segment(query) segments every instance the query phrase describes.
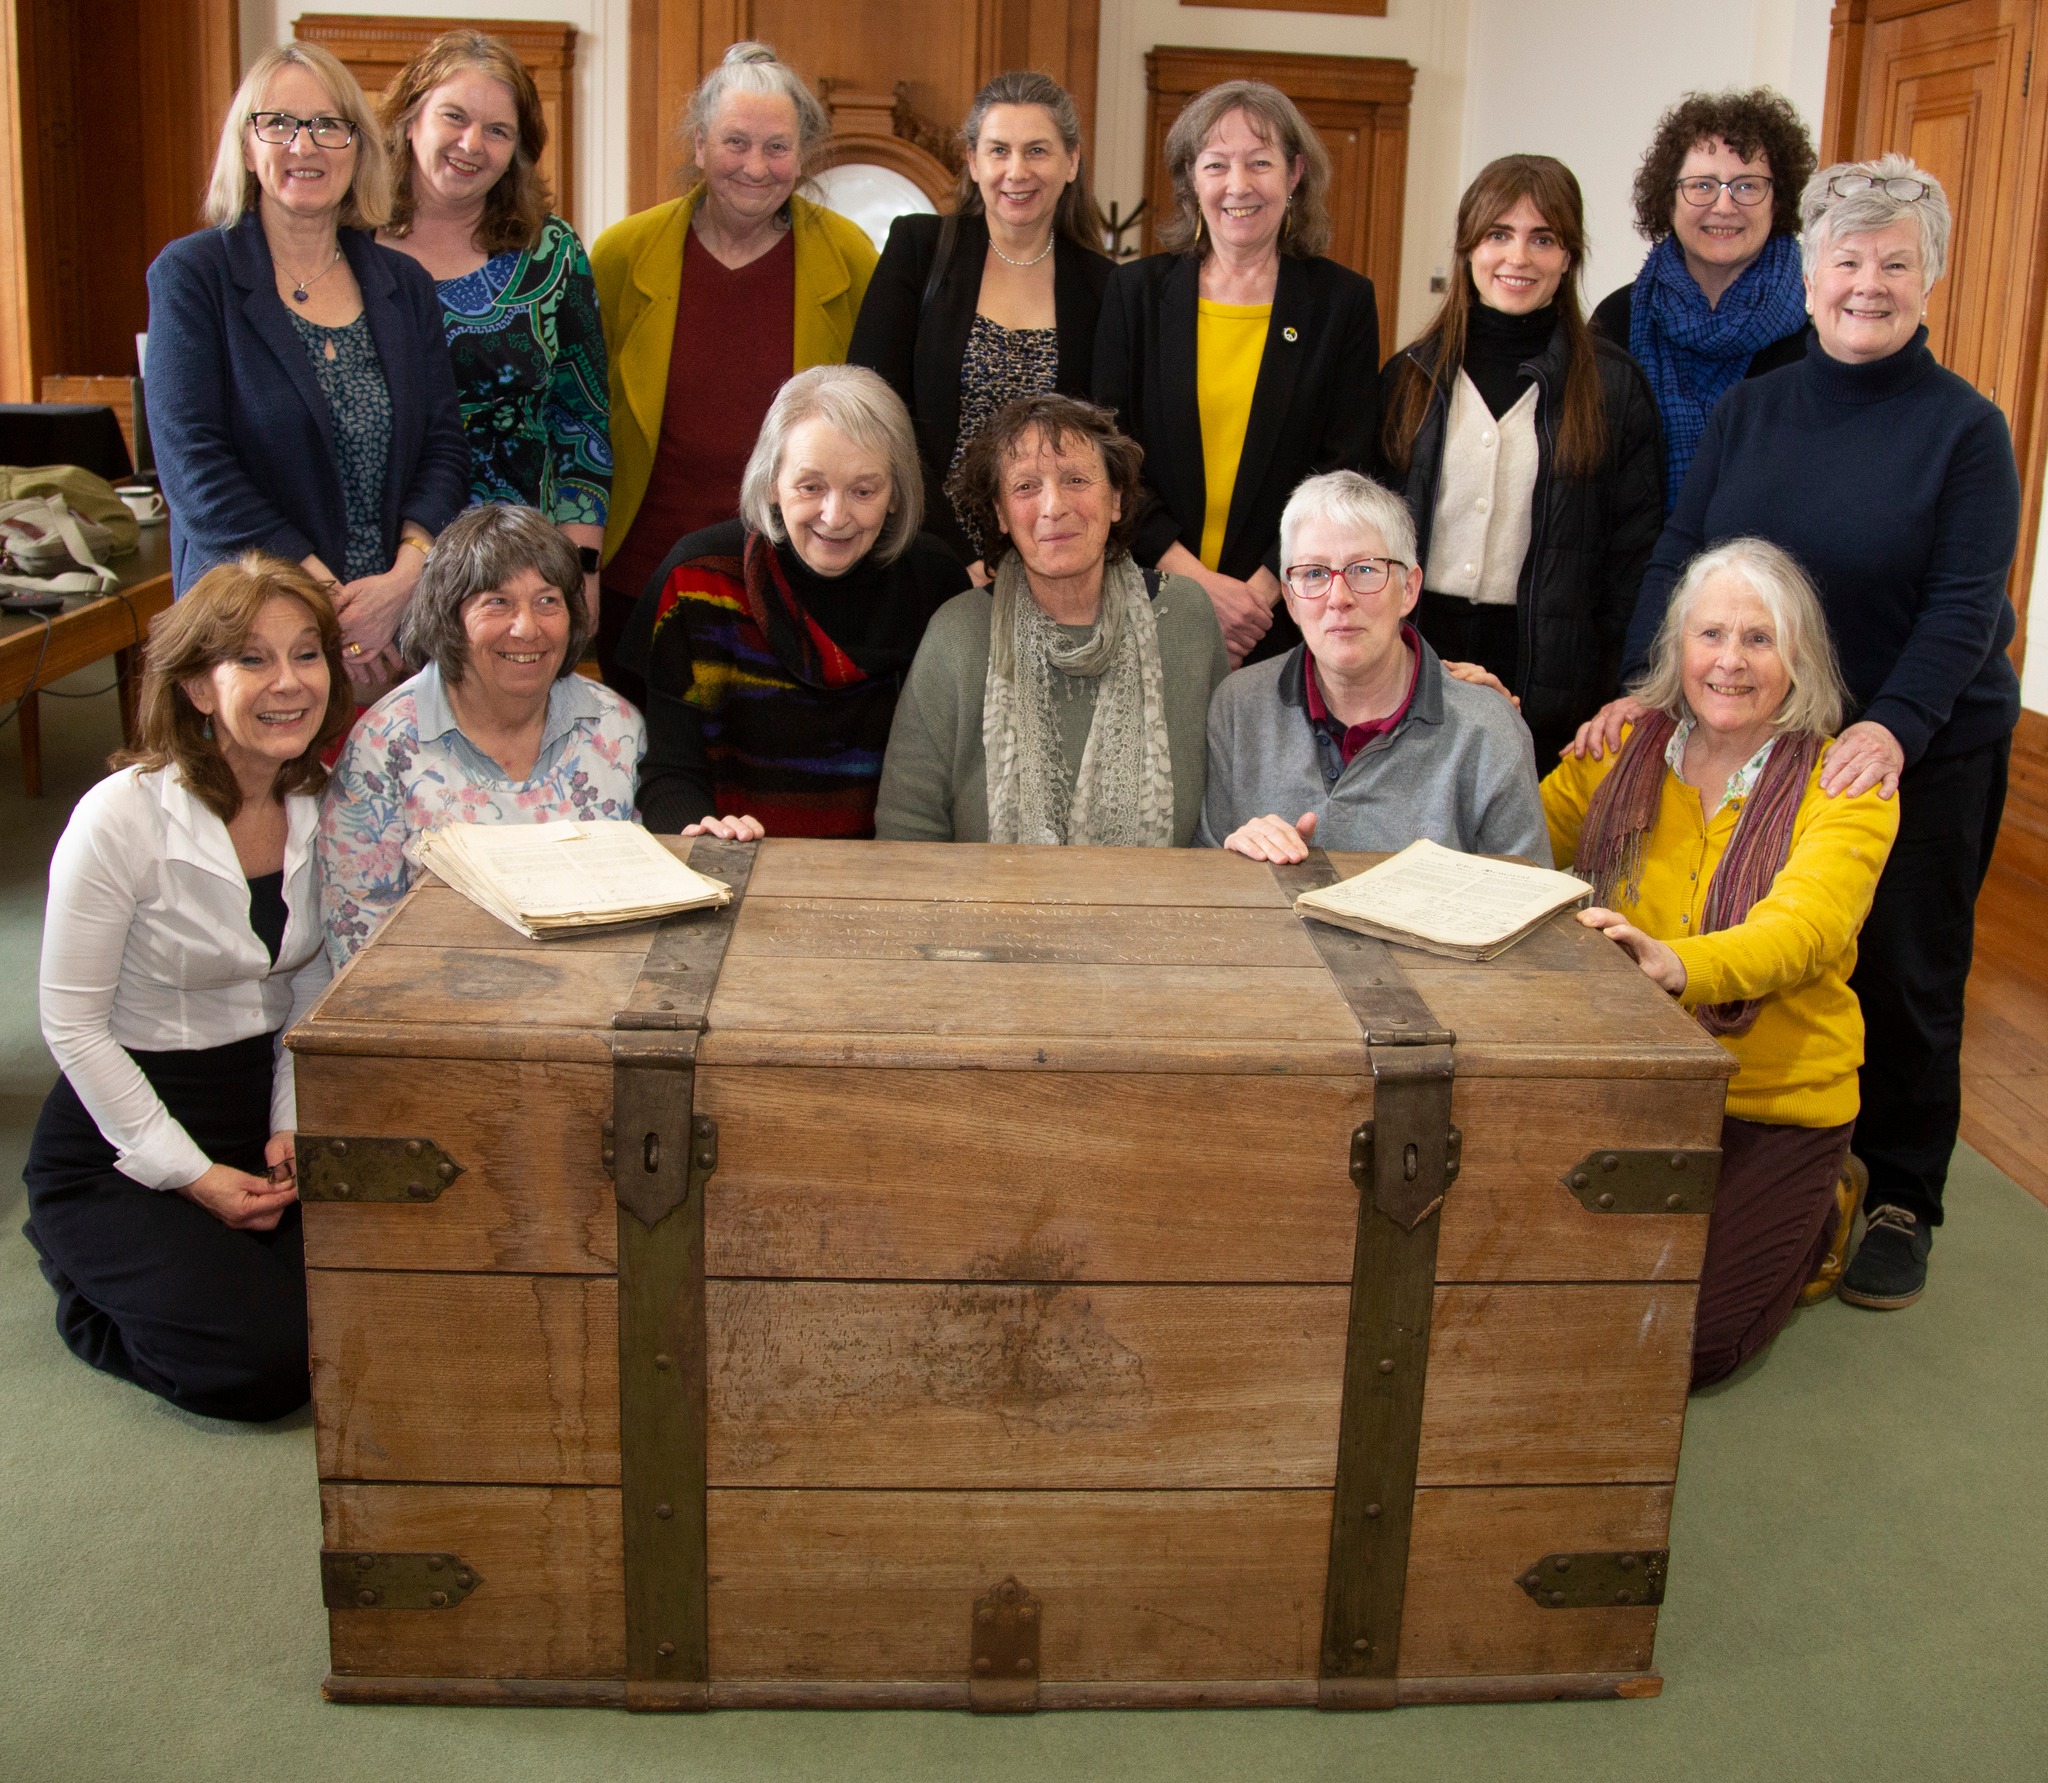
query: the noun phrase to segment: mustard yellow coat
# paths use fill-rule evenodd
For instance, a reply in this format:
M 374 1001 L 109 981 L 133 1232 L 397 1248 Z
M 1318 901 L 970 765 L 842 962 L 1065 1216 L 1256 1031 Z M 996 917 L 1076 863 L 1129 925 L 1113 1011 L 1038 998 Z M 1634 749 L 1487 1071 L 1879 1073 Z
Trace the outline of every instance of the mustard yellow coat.
M 604 551 L 608 561 L 628 534 L 647 490 L 660 435 L 677 314 L 684 247 L 693 213 L 705 190 L 701 184 L 682 197 L 626 218 L 601 233 L 590 252 L 609 362 L 614 469 Z M 795 259 L 794 372 L 844 359 L 878 253 L 857 224 L 799 195 L 789 200 Z

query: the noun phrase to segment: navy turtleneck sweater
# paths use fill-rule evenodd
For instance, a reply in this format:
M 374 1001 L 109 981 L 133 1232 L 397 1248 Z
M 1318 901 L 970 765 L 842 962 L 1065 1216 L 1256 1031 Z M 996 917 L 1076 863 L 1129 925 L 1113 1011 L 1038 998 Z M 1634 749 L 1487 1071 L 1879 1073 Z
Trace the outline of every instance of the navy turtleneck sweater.
M 2017 626 L 2004 586 L 2017 543 L 2021 490 L 2004 415 L 1968 383 L 1933 360 L 1923 326 L 1909 345 L 1882 360 L 1857 365 L 1832 360 L 1812 338 L 1803 361 L 1736 386 L 1719 402 L 1643 580 L 1625 651 L 1628 676 L 1643 668 L 1670 593 L 1687 560 L 1704 548 L 1744 535 L 1763 537 L 1790 552 L 1815 579 L 1852 700 L 1848 719 L 1882 723 L 1900 742 L 1907 762 L 1958 755 L 2007 734 L 2017 722 L 2020 684 L 2005 653 Z

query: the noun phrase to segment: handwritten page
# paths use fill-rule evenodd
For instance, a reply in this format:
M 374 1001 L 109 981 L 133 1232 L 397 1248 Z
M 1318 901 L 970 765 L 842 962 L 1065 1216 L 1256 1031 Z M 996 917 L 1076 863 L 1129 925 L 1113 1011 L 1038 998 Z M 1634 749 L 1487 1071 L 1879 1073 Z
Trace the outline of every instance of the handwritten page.
M 1345 924 L 1370 923 L 1371 931 L 1412 936 L 1447 947 L 1484 950 L 1502 944 L 1585 896 L 1591 888 L 1572 875 L 1447 849 L 1429 840 L 1420 840 L 1382 863 L 1335 885 L 1300 895 L 1296 910 Z
M 678 910 L 729 902 L 729 888 L 689 868 L 638 825 L 612 821 L 569 821 L 529 825 L 454 824 L 428 834 L 417 847 L 419 862 L 498 918 L 532 937 L 574 928 L 646 919 Z

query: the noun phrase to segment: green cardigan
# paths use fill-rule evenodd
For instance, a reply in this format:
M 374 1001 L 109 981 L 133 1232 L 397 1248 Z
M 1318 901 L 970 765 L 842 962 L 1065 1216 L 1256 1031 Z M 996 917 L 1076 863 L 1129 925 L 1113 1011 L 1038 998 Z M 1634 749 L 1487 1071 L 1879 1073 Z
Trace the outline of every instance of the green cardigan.
M 882 774 L 876 816 L 877 837 L 901 840 L 985 842 L 989 839 L 985 758 L 982 728 L 993 600 L 985 589 L 957 595 L 938 610 L 925 634 L 897 705 Z M 1171 573 L 1162 577 L 1153 608 L 1159 637 L 1174 796 L 1173 845 L 1189 846 L 1201 815 L 1206 771 L 1206 715 L 1210 696 L 1230 669 L 1215 611 L 1199 584 Z M 1053 700 L 1069 760 L 1078 760 L 1093 714 L 1097 683 L 1090 677 L 1067 678 L 1073 697 Z

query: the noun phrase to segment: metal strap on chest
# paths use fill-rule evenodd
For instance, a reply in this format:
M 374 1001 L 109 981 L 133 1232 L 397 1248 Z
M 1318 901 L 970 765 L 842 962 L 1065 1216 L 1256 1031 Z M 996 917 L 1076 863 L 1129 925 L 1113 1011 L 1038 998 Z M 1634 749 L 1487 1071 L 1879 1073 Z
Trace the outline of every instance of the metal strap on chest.
M 695 1052 L 754 861 L 755 845 L 699 839 L 690 865 L 732 886 L 732 902 L 717 910 L 680 913 L 661 924 L 627 1005 L 613 1017 L 613 1162 L 618 1210 L 619 1392 L 628 1708 L 705 1709 L 708 1705 L 706 1502 L 707 1346 L 704 1297 L 704 1188 L 717 1163 L 717 1126 L 693 1110 Z
M 1360 1026 L 1374 1085 L 1373 1117 L 1352 1136 L 1351 1173 L 1360 1193 L 1339 1433 L 1320 1670 L 1319 1705 L 1325 1709 L 1394 1707 L 1443 1197 L 1458 1170 L 1460 1135 L 1450 1123 L 1455 1035 L 1440 1027 L 1385 943 L 1310 919 L 1305 928 Z M 1340 878 L 1319 848 L 1297 866 L 1273 866 L 1273 876 L 1290 898 Z

